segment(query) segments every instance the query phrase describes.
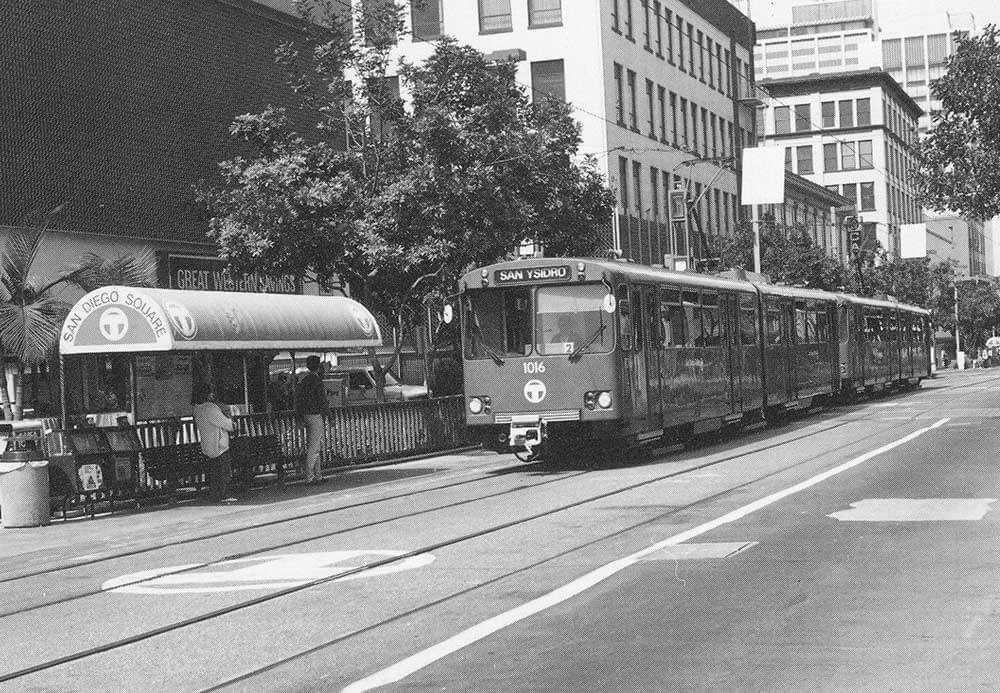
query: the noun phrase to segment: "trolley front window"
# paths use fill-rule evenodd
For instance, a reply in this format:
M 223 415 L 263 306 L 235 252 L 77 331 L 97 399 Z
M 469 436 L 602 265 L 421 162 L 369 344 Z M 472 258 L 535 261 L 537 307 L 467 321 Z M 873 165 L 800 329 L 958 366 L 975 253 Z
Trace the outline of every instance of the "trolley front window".
M 613 346 L 613 333 L 612 314 L 604 311 L 605 300 L 608 290 L 603 284 L 582 284 L 570 286 L 546 286 L 538 288 L 536 297 L 537 309 L 536 350 L 539 355 L 572 354 L 582 347 L 589 353 L 610 351 Z
M 529 355 L 531 350 L 531 292 L 529 288 L 472 290 L 465 294 L 464 312 L 467 337 L 464 356 L 470 359 L 491 359 L 501 362 L 503 357 Z

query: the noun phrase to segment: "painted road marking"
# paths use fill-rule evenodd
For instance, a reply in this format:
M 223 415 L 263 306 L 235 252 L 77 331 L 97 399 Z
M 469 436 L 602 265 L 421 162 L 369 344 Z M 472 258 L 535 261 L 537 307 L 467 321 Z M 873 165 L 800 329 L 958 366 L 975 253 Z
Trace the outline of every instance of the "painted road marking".
M 990 509 L 990 505 L 997 499 L 984 498 L 979 499 L 941 498 L 919 499 L 905 499 L 887 498 L 885 499 L 867 499 L 852 504 L 850 509 L 829 513 L 828 517 L 842 521 L 875 522 L 957 521 L 970 521 L 981 520 Z
M 343 551 L 251 557 L 225 561 L 195 570 L 200 564 L 178 565 L 137 572 L 111 579 L 102 584 L 102 590 L 121 593 L 155 595 L 242 591 L 266 589 L 285 589 L 328 578 L 381 558 L 403 555 L 406 551 L 376 550 L 350 550 Z M 423 567 L 434 561 L 432 554 L 421 554 L 359 573 L 345 576 L 344 580 L 383 575 Z
M 757 544 L 757 542 L 719 542 L 711 543 L 684 544 L 677 546 L 669 546 L 659 551 L 642 558 L 642 562 L 660 561 L 699 560 L 721 558 L 728 558 L 736 555 Z
M 551 592 L 491 618 L 352 684 L 343 689 L 343 693 L 361 693 L 399 681 L 441 659 L 494 633 L 572 598 L 664 548 L 677 545 L 744 517 L 756 511 L 809 488 L 912 440 L 947 423 L 950 419 L 944 418 L 932 424 L 799 483 L 732 511 L 720 517 L 670 537 L 635 553 L 602 566 Z

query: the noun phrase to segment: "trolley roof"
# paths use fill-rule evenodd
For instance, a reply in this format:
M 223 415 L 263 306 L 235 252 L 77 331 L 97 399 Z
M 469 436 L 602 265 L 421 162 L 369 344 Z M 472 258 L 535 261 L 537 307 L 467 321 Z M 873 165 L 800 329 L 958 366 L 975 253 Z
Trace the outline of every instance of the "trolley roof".
M 108 286 L 91 292 L 79 299 L 65 319 L 59 341 L 61 355 L 71 354 L 220 350 L 326 349 L 381 345 L 381 334 L 375 318 L 364 306 L 346 297 L 333 297 L 178 290 Z

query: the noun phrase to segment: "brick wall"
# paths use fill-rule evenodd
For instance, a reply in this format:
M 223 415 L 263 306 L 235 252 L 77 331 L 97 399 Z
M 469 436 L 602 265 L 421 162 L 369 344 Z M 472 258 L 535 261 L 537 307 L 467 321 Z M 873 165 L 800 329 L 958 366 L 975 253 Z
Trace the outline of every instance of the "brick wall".
M 279 42 L 301 37 L 295 19 L 248 0 L 35 0 L 0 3 L 0 224 L 19 225 L 64 201 L 69 203 L 54 225 L 67 230 L 146 238 L 205 242 L 206 216 L 193 199 L 192 184 L 216 176 L 216 163 L 235 152 L 226 135 L 234 115 L 261 110 L 267 103 L 289 103 L 282 70 L 274 64 L 273 51 Z

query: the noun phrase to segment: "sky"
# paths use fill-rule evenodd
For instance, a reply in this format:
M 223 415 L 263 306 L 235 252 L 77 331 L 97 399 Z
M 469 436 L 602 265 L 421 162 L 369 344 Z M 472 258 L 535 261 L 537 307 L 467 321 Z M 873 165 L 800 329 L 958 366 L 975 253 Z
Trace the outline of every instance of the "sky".
M 976 29 L 980 29 L 991 22 L 1000 25 L 1000 2 L 995 0 L 901 0 L 875 0 L 877 4 L 877 12 L 879 23 L 884 31 L 893 33 L 909 31 L 917 31 L 923 26 L 929 26 L 932 31 L 935 25 L 946 24 L 945 12 L 972 12 L 975 18 Z M 810 4 L 811 0 L 750 0 L 751 17 L 758 27 L 775 26 L 789 23 L 791 18 L 791 7 L 795 5 Z

